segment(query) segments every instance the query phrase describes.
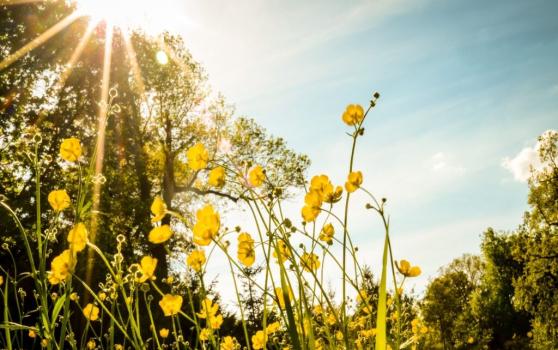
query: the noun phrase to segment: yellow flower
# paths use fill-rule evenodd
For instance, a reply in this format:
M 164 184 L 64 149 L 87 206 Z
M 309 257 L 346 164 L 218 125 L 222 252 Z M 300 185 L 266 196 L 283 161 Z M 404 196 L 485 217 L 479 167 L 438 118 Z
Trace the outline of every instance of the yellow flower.
M 344 339 L 343 333 L 341 331 L 337 331 L 335 334 L 336 340 L 341 341 Z
M 473 337 L 469 337 L 467 340 L 468 345 L 469 344 L 473 344 L 474 342 L 474 338 Z
M 210 338 L 212 334 L 212 330 L 208 328 L 205 328 L 201 330 L 199 338 L 202 341 L 206 341 Z
M 87 319 L 91 321 L 95 321 L 99 319 L 99 313 L 100 309 L 96 306 L 90 303 L 83 308 L 83 314 Z
M 248 176 L 248 180 L 249 184 L 253 187 L 258 187 L 262 185 L 264 183 L 265 179 L 265 174 L 262 167 L 258 165 L 252 168 L 249 172 Z
M 220 218 L 218 213 L 214 211 L 213 207 L 209 204 L 196 212 L 197 221 L 193 229 L 194 243 L 202 246 L 206 246 L 210 244 L 212 239 L 216 237 L 218 233 L 220 226 Z
M 71 251 L 67 249 L 53 259 L 51 263 L 51 271 L 49 271 L 48 276 L 49 282 L 54 285 L 66 280 L 70 273 L 73 268 L 73 257 Z
M 164 216 L 165 216 L 167 212 L 167 208 L 166 204 L 162 198 L 158 196 L 156 197 L 155 197 L 152 204 L 150 208 L 151 212 L 154 216 L 151 220 L 152 223 L 154 223 L 162 220 Z
M 151 230 L 148 236 L 148 240 L 152 243 L 155 244 L 159 244 L 164 242 L 168 240 L 173 234 L 173 233 L 169 225 L 163 225 L 155 227 Z
M 78 223 L 71 229 L 68 235 L 67 240 L 70 244 L 70 248 L 75 252 L 80 252 L 85 248 L 88 241 L 88 231 L 83 223 Z
M 115 350 L 124 350 L 124 349 L 123 345 L 119 344 L 115 344 L 114 346 Z
M 266 333 L 268 334 L 272 334 L 276 332 L 280 329 L 280 323 L 278 322 L 274 322 L 270 324 L 266 327 Z
M 305 222 L 312 222 L 316 219 L 320 212 L 320 209 L 318 208 L 306 205 L 302 208 L 301 213 L 302 216 Z
M 313 310 L 312 310 L 315 315 L 321 315 L 323 313 L 323 309 L 321 305 L 317 305 L 313 307 Z
M 275 289 L 275 294 L 277 298 L 278 304 L 281 309 L 285 309 L 285 296 L 283 292 L 283 289 L 279 287 L 278 287 L 276 288 Z M 294 299 L 294 296 L 292 291 L 289 287 L 288 300 L 289 298 L 289 302 Z
M 167 338 L 169 335 L 169 329 L 165 328 L 161 328 L 159 331 L 159 335 L 163 338 Z
M 372 329 L 363 330 L 359 332 L 362 337 L 366 338 L 370 338 L 376 335 L 377 331 L 376 328 L 370 328 Z
M 332 326 L 336 324 L 337 322 L 337 320 L 334 314 L 333 313 L 329 313 L 326 319 L 326 322 L 327 324 Z
M 361 171 L 357 171 L 355 172 L 351 172 L 348 176 L 347 182 L 345 184 L 345 188 L 347 192 L 351 193 L 355 191 L 362 185 L 363 179 L 362 173 Z
M 396 266 L 400 273 L 405 276 L 408 277 L 416 277 L 420 275 L 421 274 L 421 270 L 419 266 L 411 266 L 411 264 L 406 260 L 401 260 Z
M 45 338 L 44 337 L 41 341 L 41 347 L 46 348 L 48 346 L 49 342 L 49 340 Z
M 76 162 L 82 154 L 82 151 L 79 139 L 72 137 L 73 138 L 64 139 L 61 144 L 59 153 L 62 158 L 67 161 L 72 162 Z
M 291 255 L 291 253 L 287 244 L 282 240 L 278 240 L 277 243 L 276 249 L 273 253 L 273 257 L 277 259 L 277 262 L 281 264 L 282 263 L 288 259 Z
M 96 344 L 95 340 L 91 339 L 87 342 L 87 348 L 90 350 L 94 350 L 96 348 Z
M 333 225 L 331 223 L 327 223 L 329 224 L 324 225 L 319 236 L 319 239 L 325 242 L 330 245 L 333 243 L 333 237 L 335 232 L 334 229 Z
M 4 283 L 4 279 L 2 275 L 0 275 L 0 286 Z
M 320 267 L 320 263 L 319 258 L 316 254 L 312 253 L 304 253 L 301 257 L 301 264 L 304 270 L 310 272 L 315 271 Z
M 36 334 L 37 335 L 35 331 L 31 329 L 30 331 L 29 329 L 28 336 L 31 338 L 36 338 Z
M 321 201 L 329 203 L 334 203 L 340 200 L 342 195 L 342 187 L 340 186 L 334 187 L 327 175 L 317 175 L 312 178 L 310 182 L 310 192 L 315 191 L 318 195 Z
M 204 250 L 200 249 L 198 250 L 194 250 L 188 255 L 187 260 L 187 265 L 191 267 L 194 271 L 199 272 L 201 271 L 203 265 L 205 264 L 206 260 L 205 254 Z
M 107 297 L 106 293 L 102 291 L 98 293 L 98 296 L 101 301 L 105 301 Z
M 209 159 L 209 155 L 207 151 L 202 143 L 196 143 L 194 146 L 190 147 L 187 151 L 188 166 L 195 171 L 205 169 L 207 165 Z
M 223 167 L 219 166 L 211 170 L 209 174 L 208 180 L 208 184 L 211 186 L 220 188 L 220 187 L 224 186 L 225 182 L 225 170 Z
M 264 349 L 266 345 L 267 337 L 267 336 L 264 331 L 261 330 L 256 332 L 256 334 L 252 336 L 252 346 L 254 350 Z
M 155 279 L 154 273 L 157 265 L 158 260 L 157 259 L 150 256 L 146 256 L 141 259 L 140 263 L 140 267 L 141 275 L 139 279 L 136 280 L 141 283 L 151 279 Z
M 197 316 L 204 319 L 213 317 L 217 314 L 219 306 L 218 304 L 213 304 L 212 300 L 206 297 L 202 303 L 200 313 L 197 313 Z
M 350 126 L 355 125 L 361 123 L 364 118 L 364 111 L 363 107 L 357 104 L 349 104 L 346 108 L 345 112 L 343 113 L 342 118 L 343 122 Z
M 236 342 L 235 338 L 230 336 L 227 336 L 223 338 L 221 343 L 220 344 L 220 350 L 235 350 Z
M 79 299 L 79 297 L 77 293 L 76 292 L 72 292 L 69 297 L 71 301 L 78 301 Z
M 165 316 L 170 316 L 175 315 L 180 311 L 182 304 L 183 300 L 182 296 L 178 295 L 165 294 L 159 302 L 159 305 L 163 311 Z
M 244 265 L 248 267 L 252 266 L 255 260 L 255 252 L 254 241 L 251 236 L 247 233 L 241 233 L 238 238 L 238 251 L 237 255 L 240 262 Z
M 48 201 L 52 208 L 57 212 L 62 211 L 69 207 L 71 203 L 70 198 L 65 190 L 55 190 L 51 192 L 50 192 L 48 196 Z
M 215 316 L 213 316 L 208 319 L 208 323 L 210 328 L 215 330 L 220 328 L 223 322 L 223 318 L 221 314 Z

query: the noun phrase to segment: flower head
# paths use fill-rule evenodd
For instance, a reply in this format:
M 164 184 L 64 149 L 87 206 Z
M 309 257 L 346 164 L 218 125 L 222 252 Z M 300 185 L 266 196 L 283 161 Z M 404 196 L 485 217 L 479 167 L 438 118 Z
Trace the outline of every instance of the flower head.
M 196 315 L 200 318 L 207 319 L 213 317 L 217 314 L 219 306 L 218 304 L 214 304 L 212 300 L 206 297 L 202 302 L 200 312 Z
M 410 262 L 406 260 L 401 260 L 398 265 L 396 262 L 396 266 L 399 272 L 403 275 L 407 277 L 416 277 L 420 275 L 421 274 L 421 270 L 419 266 L 411 266 Z
M 160 226 L 154 227 L 150 232 L 148 236 L 148 240 L 152 243 L 155 244 L 159 244 L 164 242 L 168 240 L 173 234 L 173 233 L 169 225 L 162 225 Z
M 59 284 L 61 282 L 66 280 L 70 273 L 73 268 L 74 263 L 72 253 L 68 248 L 59 255 L 54 258 L 51 263 L 51 269 L 48 274 L 49 282 L 53 285 Z
M 342 117 L 343 122 L 348 125 L 351 126 L 361 123 L 364 118 L 364 110 L 362 106 L 357 104 L 349 104 L 343 114 Z
M 267 337 L 267 336 L 264 331 L 261 330 L 256 332 L 256 334 L 252 336 L 251 341 L 252 339 L 252 346 L 254 350 L 264 349 L 266 345 Z
M 310 192 L 315 191 L 319 197 L 321 201 L 329 203 L 335 203 L 341 199 L 342 191 L 342 187 L 338 186 L 334 187 L 327 175 L 319 175 L 313 177 L 310 182 Z
M 159 335 L 163 338 L 167 338 L 169 335 L 169 329 L 165 328 L 161 328 L 159 331 Z
M 347 182 L 345 184 L 345 188 L 347 192 L 351 193 L 355 191 L 362 185 L 363 179 L 362 173 L 361 171 L 357 171 L 355 172 L 351 172 L 348 176 Z
M 210 244 L 212 239 L 216 237 L 218 233 L 220 226 L 220 218 L 218 213 L 214 211 L 213 207 L 209 204 L 197 211 L 196 215 L 197 221 L 193 228 L 194 243 L 202 246 L 206 246 Z
M 88 241 L 88 231 L 83 223 L 78 223 L 72 228 L 68 234 L 67 240 L 70 244 L 70 248 L 75 252 L 80 252 L 85 248 Z
M 225 170 L 223 167 L 219 166 L 211 170 L 209 174 L 208 180 L 208 184 L 211 186 L 219 188 L 224 186 L 225 182 Z
M 83 314 L 87 319 L 91 321 L 95 321 L 99 319 L 99 313 L 100 309 L 96 306 L 90 303 L 83 308 Z
M 316 219 L 320 212 L 320 208 L 318 207 L 314 207 L 306 205 L 302 208 L 301 213 L 302 216 L 305 222 L 312 222 Z
M 252 266 L 255 261 L 255 250 L 254 241 L 251 236 L 247 233 L 241 233 L 238 237 L 238 253 L 237 253 L 239 261 L 243 264 L 248 267 Z
M 188 266 L 190 266 L 194 271 L 199 272 L 201 271 L 202 267 L 205 263 L 206 262 L 206 258 L 205 253 L 203 249 L 199 249 L 197 250 L 193 250 L 188 256 L 186 261 Z
M 206 167 L 209 159 L 209 154 L 203 144 L 198 142 L 194 146 L 190 147 L 187 151 L 188 166 L 195 171 L 207 168 Z
M 141 259 L 140 264 L 140 269 L 141 275 L 139 279 L 138 278 L 138 282 L 142 283 L 146 281 L 151 279 L 155 279 L 154 273 L 157 265 L 158 260 L 157 259 L 150 256 L 145 256 Z
M 50 192 L 48 196 L 48 201 L 52 208 L 57 212 L 62 211 L 69 207 L 71 203 L 70 198 L 65 190 L 55 190 L 51 192 Z
M 273 253 L 273 257 L 275 257 L 280 264 L 287 260 L 291 255 L 291 253 L 287 244 L 282 240 L 277 240 L 277 244 L 276 248 Z
M 331 223 L 327 223 L 329 224 L 324 225 L 320 233 L 319 238 L 320 240 L 325 242 L 330 245 L 333 243 L 333 237 L 335 232 L 334 229 L 333 225 Z
M 223 338 L 220 344 L 220 350 L 235 350 L 236 346 L 236 340 L 235 338 L 230 336 L 227 336 Z
M 301 264 L 304 270 L 308 272 L 316 271 L 320 266 L 320 263 L 319 258 L 316 254 L 312 253 L 304 253 L 301 257 Z
M 72 137 L 73 138 L 64 139 L 61 144 L 59 152 L 61 157 L 65 160 L 71 162 L 76 162 L 82 154 L 81 144 L 79 139 Z
M 182 296 L 178 295 L 165 294 L 159 302 L 159 305 L 163 311 L 164 315 L 166 316 L 170 316 L 175 315 L 180 311 L 182 304 L 183 300 Z
M 264 182 L 266 177 L 262 167 L 258 165 L 256 165 L 249 171 L 248 178 L 248 182 L 251 186 L 256 187 L 257 187 L 261 186 Z
M 154 199 L 150 209 L 152 214 L 155 216 L 151 219 L 151 222 L 155 223 L 156 222 L 161 221 L 166 214 L 167 212 L 167 208 L 166 204 L 161 197 L 158 196 L 154 198 Z

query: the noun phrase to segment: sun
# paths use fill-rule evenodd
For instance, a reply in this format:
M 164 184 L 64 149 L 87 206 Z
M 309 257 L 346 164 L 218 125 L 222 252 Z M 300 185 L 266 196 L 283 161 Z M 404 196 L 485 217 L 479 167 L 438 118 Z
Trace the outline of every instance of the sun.
M 173 12 L 173 7 L 176 5 L 175 0 L 73 0 L 80 14 L 91 18 L 92 21 L 97 22 L 105 21 L 113 26 L 129 29 L 140 28 L 149 32 L 161 31 L 165 29 L 166 20 Z

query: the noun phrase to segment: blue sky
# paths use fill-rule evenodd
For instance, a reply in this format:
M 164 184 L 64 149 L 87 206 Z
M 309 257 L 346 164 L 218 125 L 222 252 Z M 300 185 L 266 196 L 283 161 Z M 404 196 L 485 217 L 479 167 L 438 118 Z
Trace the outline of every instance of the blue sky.
M 388 198 L 396 259 L 407 258 L 423 267 L 424 274 L 413 283 L 419 293 L 438 268 L 464 253 L 479 253 L 480 234 L 489 226 L 499 230 L 513 230 L 520 222 L 526 203 L 525 170 L 532 159 L 537 136 L 546 130 L 558 128 L 558 20 L 558 1 L 441 1 L 241 1 L 228 2 L 210 0 L 186 5 L 176 15 L 177 28 L 182 33 L 195 58 L 205 66 L 212 86 L 236 106 L 237 114 L 253 117 L 275 135 L 284 137 L 293 148 L 310 156 L 313 162 L 309 175 L 327 173 L 340 185 L 346 176 L 350 143 L 339 117 L 348 103 L 366 104 L 372 92 L 379 91 L 383 96 L 367 122 L 366 135 L 358 146 L 356 168 L 364 172 L 366 187 L 379 196 Z M 380 261 L 382 237 L 376 219 L 363 209 L 364 200 L 357 199 L 351 219 L 354 237 L 360 247 L 365 262 L 377 267 Z M 298 213 L 300 204 L 295 203 L 293 213 Z

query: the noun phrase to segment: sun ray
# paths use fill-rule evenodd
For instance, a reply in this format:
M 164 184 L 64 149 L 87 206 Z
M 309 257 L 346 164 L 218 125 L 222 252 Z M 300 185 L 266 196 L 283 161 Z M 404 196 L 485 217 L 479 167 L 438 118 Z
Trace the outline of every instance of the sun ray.
M 76 63 L 81 56 L 82 53 L 96 26 L 96 23 L 90 22 L 85 32 L 78 43 L 65 67 L 63 71 L 60 75 L 57 83 L 54 88 L 54 94 L 58 95 L 59 91 L 64 87 L 65 83 L 72 71 Z
M 57 23 L 37 37 L 18 50 L 11 54 L 6 57 L 0 64 L 0 71 L 6 68 L 22 57 L 26 54 L 39 46 L 55 35 L 74 21 L 81 15 L 77 12 L 74 12 Z
M 3 0 L 1 1 L 0 2 L 0 6 L 5 6 L 18 5 L 30 3 L 45 2 L 49 1 L 47 0 Z
M 137 85 L 138 92 L 143 102 L 147 101 L 146 100 L 145 91 L 145 87 L 137 59 L 136 53 L 131 41 L 129 33 L 124 30 L 122 35 L 124 39 L 125 47 L 127 55 L 132 71 L 135 81 Z
M 92 243 L 95 243 L 98 226 L 98 215 L 100 204 L 100 199 L 103 174 L 102 176 L 104 157 L 105 135 L 109 104 L 110 77 L 112 53 L 113 25 L 107 24 L 105 41 L 103 67 L 101 86 L 101 100 L 99 106 L 98 117 L 95 165 L 95 170 L 93 194 L 93 202 L 91 216 L 90 234 L 89 238 Z M 86 273 L 86 283 L 90 284 L 92 279 L 95 255 L 92 249 L 88 250 Z

